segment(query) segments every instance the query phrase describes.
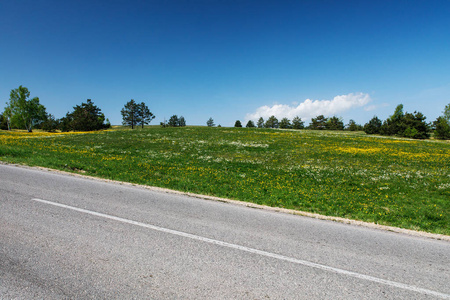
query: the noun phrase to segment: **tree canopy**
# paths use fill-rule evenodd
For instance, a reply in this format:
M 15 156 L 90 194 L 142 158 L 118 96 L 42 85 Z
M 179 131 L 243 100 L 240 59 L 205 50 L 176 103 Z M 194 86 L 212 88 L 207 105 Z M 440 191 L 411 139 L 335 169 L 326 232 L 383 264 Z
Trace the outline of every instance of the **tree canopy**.
M 382 125 L 382 121 L 376 116 L 374 116 L 369 122 L 364 125 L 363 129 L 366 134 L 378 134 L 380 133 L 380 129 Z
M 328 118 L 325 124 L 325 128 L 328 130 L 344 130 L 344 124 L 342 120 L 343 119 L 336 116 L 334 116 L 329 118 Z
M 121 111 L 122 119 L 123 119 L 122 124 L 126 126 L 131 126 L 133 130 L 135 126 L 139 121 L 139 109 L 137 104 L 134 99 L 129 100 L 124 106 Z
M 173 127 L 178 127 L 179 125 L 179 119 L 177 115 L 172 115 L 169 120 L 167 124 L 168 126 Z
M 210 117 L 207 121 L 206 123 L 208 127 L 213 127 L 215 126 L 214 121 L 212 117 Z
M 137 121 L 140 123 L 142 128 L 144 128 L 144 124 L 147 125 L 152 121 L 155 117 L 148 107 L 144 102 L 141 102 L 141 103 L 137 105 L 137 113 L 138 117 Z
M 260 128 L 264 128 L 264 124 L 265 124 L 263 117 L 260 117 L 257 122 L 257 127 Z
M 251 120 L 249 120 L 246 125 L 247 128 L 254 128 L 255 126 L 254 122 Z
M 279 128 L 279 122 L 277 118 L 273 115 L 265 122 L 265 123 L 264 127 L 267 128 Z
M 422 113 L 418 112 L 410 113 L 403 113 L 403 104 L 399 104 L 396 108 L 393 115 L 392 114 L 389 118 L 385 120 L 380 128 L 380 134 L 385 135 L 393 135 L 412 138 L 417 139 L 424 139 L 429 138 L 431 130 L 429 126 L 425 121 L 426 117 Z
M 279 128 L 285 129 L 289 129 L 293 127 L 292 126 L 291 123 L 289 119 L 285 117 L 285 118 L 282 119 L 279 123 Z
M 310 123 L 309 128 L 315 130 L 322 130 L 326 129 L 326 122 L 329 120 L 323 116 L 325 115 L 320 115 L 315 118 L 312 118 Z
M 91 99 L 87 99 L 86 103 L 83 102 L 81 105 L 76 105 L 72 113 L 67 113 L 65 118 L 61 119 L 61 131 L 68 131 L 72 130 L 77 131 L 91 131 L 105 129 L 109 127 L 108 124 L 105 124 L 105 117 L 100 108 L 95 105 Z
M 14 126 L 18 128 L 25 128 L 28 132 L 32 132 L 33 126 L 45 120 L 47 115 L 45 107 L 39 103 L 39 98 L 35 97 L 31 99 L 27 99 L 31 96 L 29 90 L 21 85 L 19 88 L 11 90 L 10 95 L 9 103 L 7 103 L 7 108 L 5 109 L 5 113 L 4 117 L 7 118 L 8 127 Z
M 124 106 L 121 111 L 122 119 L 123 119 L 122 124 L 126 126 L 131 126 L 133 130 L 136 125 L 141 125 L 142 129 L 146 125 L 150 123 L 155 117 L 148 107 L 144 102 L 138 103 L 133 99 L 129 100 Z
M 297 116 L 293 118 L 292 123 L 292 128 L 295 129 L 303 129 L 304 127 L 304 123 L 301 119 L 301 118 Z

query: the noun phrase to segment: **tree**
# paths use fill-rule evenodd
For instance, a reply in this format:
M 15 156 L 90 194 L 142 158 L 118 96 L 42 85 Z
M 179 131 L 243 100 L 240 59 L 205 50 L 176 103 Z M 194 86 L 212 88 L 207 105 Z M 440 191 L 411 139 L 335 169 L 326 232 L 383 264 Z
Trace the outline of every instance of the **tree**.
M 247 128 L 254 128 L 255 126 L 254 122 L 251 120 L 249 120 L 246 125 Z
M 62 117 L 59 121 L 59 126 L 58 124 L 59 129 L 63 132 L 67 132 L 71 130 L 73 130 L 72 127 L 72 121 L 73 119 L 70 113 L 68 112 L 67 112 L 65 117 Z
M 146 125 L 150 123 L 155 117 L 148 107 L 144 102 L 141 102 L 141 103 L 137 105 L 137 115 L 138 117 L 136 121 L 141 124 L 141 127 L 144 128 L 144 124 Z
M 5 112 L 1 114 L 0 115 L 0 129 L 3 130 L 9 130 L 9 126 L 7 117 L 6 116 Z
M 327 130 L 344 130 L 344 124 L 342 118 L 339 118 L 335 116 L 333 116 L 326 121 L 325 125 Z
M 214 121 L 211 116 L 207 121 L 207 123 L 206 123 L 208 127 L 214 127 L 215 126 Z
M 382 121 L 376 116 L 374 116 L 369 122 L 364 125 L 363 129 L 366 134 L 379 134 L 382 125 Z
M 380 129 L 380 134 L 385 135 L 395 135 L 399 136 L 412 138 L 417 139 L 424 139 L 429 138 L 430 134 L 430 129 L 429 125 L 425 121 L 426 117 L 422 113 L 418 112 L 410 113 L 403 113 L 403 105 L 401 104 L 396 107 L 394 114 L 384 121 Z
M 326 129 L 326 123 L 328 119 L 323 116 L 325 115 L 320 115 L 315 118 L 312 118 L 311 121 L 310 126 L 309 124 L 310 129 L 317 130 L 322 130 Z
M 449 104 L 445 106 L 443 113 L 443 117 L 447 122 L 450 126 L 450 102 Z
M 303 129 L 304 127 L 304 122 L 297 116 L 293 118 L 292 123 L 292 128 L 295 129 Z
M 25 128 L 28 132 L 32 132 L 33 126 L 39 123 L 44 121 L 46 117 L 46 110 L 44 106 L 39 103 L 39 98 L 35 97 L 29 100 L 27 99 L 30 97 L 30 93 L 26 87 L 19 86 L 19 88 L 11 90 L 9 103 L 7 103 L 7 109 L 10 116 L 10 124 L 12 123 L 19 128 Z
M 380 133 L 383 135 L 398 135 L 402 136 L 404 131 L 406 130 L 405 123 L 404 125 L 404 120 L 403 105 L 399 104 L 396 108 L 393 115 L 392 115 L 387 119 L 384 121 L 380 129 Z
M 178 123 L 180 127 L 185 127 L 186 125 L 186 121 L 184 117 L 182 116 L 180 116 L 179 120 L 178 118 Z
M 285 129 L 289 129 L 293 127 L 292 126 L 289 119 L 285 117 L 285 118 L 282 119 L 279 124 L 279 128 Z
M 434 137 L 437 139 L 450 139 L 450 125 L 444 116 L 441 116 L 436 119 L 437 120 L 433 122 L 435 129 L 434 133 Z
M 402 121 L 403 127 L 407 128 L 402 132 L 398 134 L 405 137 L 417 139 L 426 139 L 430 137 L 430 129 L 429 124 L 425 123 L 426 117 L 422 113 L 418 112 L 412 113 L 405 113 Z
M 242 128 L 242 124 L 241 124 L 240 120 L 237 120 L 235 123 L 234 127 L 237 127 Z
M 58 129 L 59 125 L 59 121 L 51 114 L 48 114 L 45 121 L 41 124 L 41 129 L 50 132 L 54 132 Z
M 347 125 L 347 129 L 350 131 L 359 131 L 363 130 L 363 127 L 355 122 L 353 119 L 350 119 L 349 123 Z
M 265 123 L 264 127 L 267 128 L 278 128 L 279 126 L 279 122 L 277 118 L 273 115 L 265 122 Z
M 168 126 L 173 127 L 178 127 L 179 125 L 179 119 L 177 115 L 172 115 L 169 119 L 168 123 L 167 124 Z
M 8 107 L 5 107 L 3 114 L 2 114 L 4 118 L 4 122 L 6 122 L 6 124 L 7 130 L 11 130 L 11 124 L 12 114 L 11 107 L 7 106 Z
M 132 99 L 126 103 L 122 109 L 121 112 L 123 120 L 122 124 L 126 126 L 131 126 L 134 130 L 134 126 L 140 121 L 139 116 L 139 109 L 137 103 L 133 100 L 135 99 Z
M 257 122 L 257 127 L 260 128 L 264 128 L 264 123 L 265 123 L 263 118 L 261 117 L 260 117 Z
M 99 130 L 107 128 L 107 125 L 103 122 L 105 122 L 105 117 L 100 108 L 93 103 L 91 99 L 87 99 L 87 102 L 80 105 L 75 106 L 73 112 L 66 115 L 66 120 L 69 124 L 69 129 L 76 131 L 88 131 Z

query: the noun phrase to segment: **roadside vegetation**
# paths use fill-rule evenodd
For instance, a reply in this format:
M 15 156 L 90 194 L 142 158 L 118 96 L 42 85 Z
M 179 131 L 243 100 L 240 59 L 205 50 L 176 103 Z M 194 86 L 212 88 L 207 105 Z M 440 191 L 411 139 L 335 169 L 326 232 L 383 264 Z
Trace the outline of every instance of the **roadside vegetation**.
M 284 130 L 260 128 L 176 127 L 164 127 L 157 126 L 136 129 L 116 128 L 104 131 L 51 133 L 36 131 L 0 131 L 0 161 L 46 167 L 105 178 L 245 201 L 401 227 L 450 235 L 450 145 L 449 141 L 408 139 L 391 136 L 377 136 L 355 131 L 308 130 Z

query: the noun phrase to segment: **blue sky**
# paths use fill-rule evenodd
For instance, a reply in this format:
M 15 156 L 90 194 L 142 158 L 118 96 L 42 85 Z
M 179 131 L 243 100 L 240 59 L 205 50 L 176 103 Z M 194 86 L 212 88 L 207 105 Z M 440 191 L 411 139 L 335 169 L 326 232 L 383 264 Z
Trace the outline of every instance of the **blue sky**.
M 383 120 L 393 113 L 396 105 L 402 103 L 406 112 L 420 111 L 432 122 L 450 101 L 450 0 L 420 1 L 236 1 L 232 0 L 154 1 L 94 1 L 1 0 L 0 5 L 0 112 L 8 101 L 10 91 L 22 84 L 31 91 L 31 97 L 38 96 L 48 112 L 59 118 L 89 98 L 100 107 L 112 124 L 121 124 L 120 110 L 129 99 L 146 103 L 156 116 L 153 125 L 174 114 L 185 116 L 188 125 L 205 125 L 209 116 L 223 126 L 232 126 L 237 119 L 244 121 L 275 113 L 278 118 L 300 115 L 308 125 L 311 115 L 342 116 L 346 124 L 351 118 L 364 125 L 374 114 Z

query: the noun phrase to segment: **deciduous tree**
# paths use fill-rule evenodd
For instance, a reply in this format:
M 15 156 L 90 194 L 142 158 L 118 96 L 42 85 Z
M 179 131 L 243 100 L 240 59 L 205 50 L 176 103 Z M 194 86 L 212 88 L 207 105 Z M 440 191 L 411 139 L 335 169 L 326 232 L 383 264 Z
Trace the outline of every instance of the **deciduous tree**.
M 241 124 L 240 120 L 236 120 L 234 127 L 237 127 L 242 128 L 242 124 Z
M 183 116 L 179 116 L 181 117 L 178 119 L 179 126 L 181 127 L 185 127 L 186 125 L 186 121 L 184 117 Z
M 179 119 L 177 115 L 172 115 L 169 119 L 169 120 L 167 125 L 171 127 L 178 127 L 179 125 Z
M 434 133 L 434 137 L 437 139 L 450 139 L 450 125 L 443 115 L 441 116 L 436 119 L 433 124 L 435 129 Z
M 19 85 L 19 88 L 11 90 L 9 103 L 7 103 L 7 108 L 10 119 L 9 122 L 19 128 L 25 128 L 28 132 L 32 132 L 33 126 L 39 123 L 44 121 L 46 117 L 46 110 L 44 106 L 39 103 L 39 98 L 35 97 L 31 99 L 27 99 L 31 96 L 29 90 L 25 87 Z
M 443 113 L 443 117 L 449 124 L 450 126 L 450 102 L 449 104 L 445 106 Z

